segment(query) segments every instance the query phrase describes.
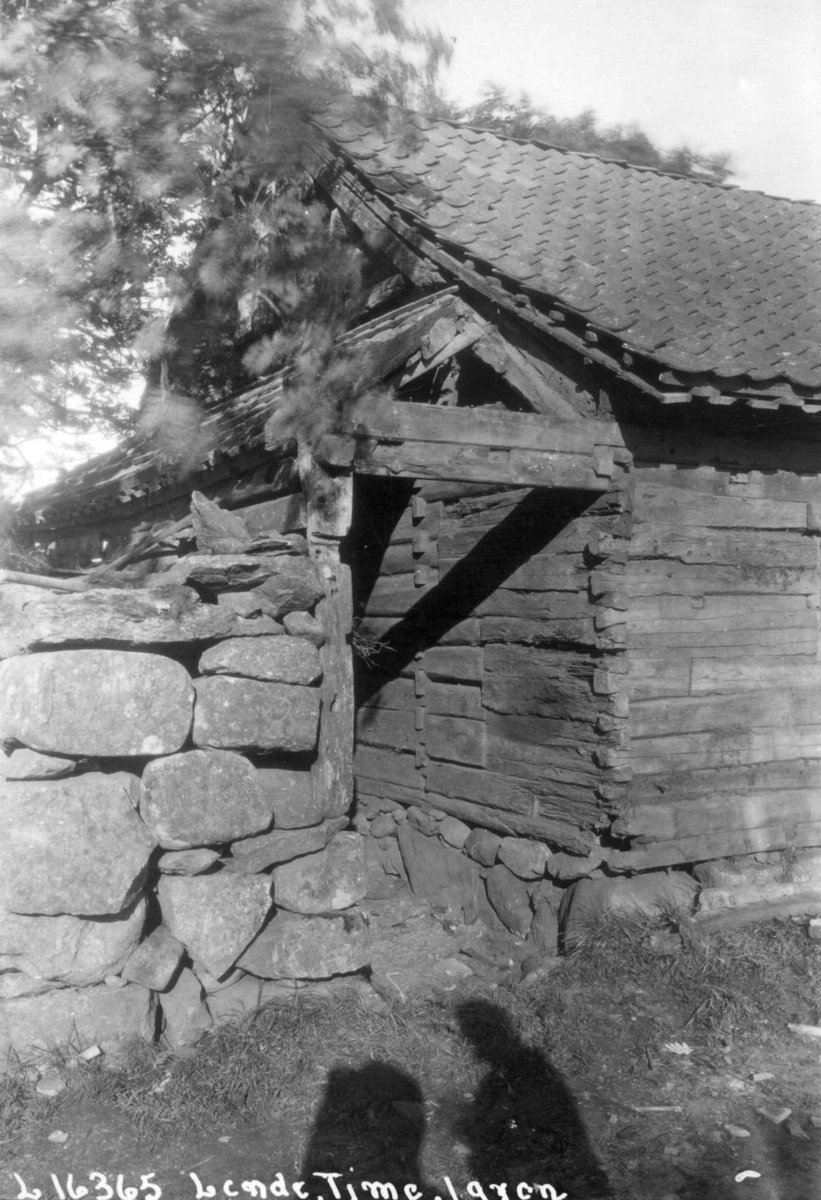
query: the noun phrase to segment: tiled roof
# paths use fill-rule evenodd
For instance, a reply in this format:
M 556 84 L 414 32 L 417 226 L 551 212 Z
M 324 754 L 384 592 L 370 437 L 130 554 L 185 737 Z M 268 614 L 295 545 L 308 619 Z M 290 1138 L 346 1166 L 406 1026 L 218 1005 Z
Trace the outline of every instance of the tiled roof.
M 378 119 L 351 107 L 325 110 L 316 120 L 352 174 L 438 245 L 518 283 L 525 295 L 560 305 L 584 317 L 592 331 L 615 334 L 621 343 L 677 372 L 726 378 L 743 376 L 755 383 L 783 380 L 811 392 L 821 391 L 821 206 L 667 174 L 411 114 Z

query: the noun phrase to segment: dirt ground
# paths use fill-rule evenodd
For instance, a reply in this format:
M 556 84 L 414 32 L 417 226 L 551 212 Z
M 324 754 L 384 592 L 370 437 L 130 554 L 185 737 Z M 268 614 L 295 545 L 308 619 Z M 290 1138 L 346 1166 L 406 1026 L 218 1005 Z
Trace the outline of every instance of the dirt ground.
M 16 1136 L 6 1139 L 0 1167 L 0 1200 L 140 1200 L 189 1200 L 236 1195 L 371 1200 L 363 1181 L 389 1183 L 414 1200 L 413 1186 L 429 1200 L 519 1200 L 566 1195 L 569 1200 L 817 1200 L 821 1195 L 821 1042 L 788 1032 L 786 1022 L 818 1020 L 804 988 L 796 986 L 794 1007 L 758 1020 L 753 1037 L 745 1027 L 744 1003 L 725 1005 L 720 1022 L 709 1023 L 710 989 L 692 1013 L 692 995 L 652 971 L 645 982 L 635 964 L 585 973 L 564 959 L 524 984 L 502 945 L 473 928 L 458 927 L 407 895 L 375 906 L 374 985 L 367 1017 L 379 1043 L 348 1041 L 348 1028 L 363 1018 L 361 989 L 355 1007 L 319 997 L 313 1020 L 320 1038 L 311 1065 L 297 1066 L 301 1104 L 276 1101 L 249 1119 L 216 1119 L 210 1128 L 185 1117 L 185 1105 L 147 1118 L 135 1101 L 101 1094 L 79 1075 L 107 1070 L 99 1064 L 65 1067 L 66 1090 L 52 1100 L 37 1096 Z M 148 1097 L 191 1061 L 160 1055 Z M 276 1071 L 278 1049 L 248 1062 L 247 1072 Z M 391 1028 L 404 1039 L 392 1055 Z M 210 1037 L 193 1053 L 207 1055 Z

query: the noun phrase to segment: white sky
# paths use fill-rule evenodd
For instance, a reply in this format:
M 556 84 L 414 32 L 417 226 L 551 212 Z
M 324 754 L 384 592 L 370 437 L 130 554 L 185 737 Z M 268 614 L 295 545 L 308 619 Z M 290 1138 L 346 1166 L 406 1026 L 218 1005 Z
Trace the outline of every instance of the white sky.
M 445 77 L 445 90 L 452 98 L 466 102 L 475 100 L 483 83 L 492 79 L 516 92 L 527 90 L 534 101 L 561 116 L 573 116 L 588 106 L 594 108 L 604 124 L 638 122 L 658 145 L 668 149 L 683 140 L 705 151 L 731 151 L 737 168 L 733 181 L 740 186 L 794 198 L 821 201 L 821 0 L 407 0 L 407 10 L 421 23 L 437 25 L 447 37 L 455 38 L 453 62 Z

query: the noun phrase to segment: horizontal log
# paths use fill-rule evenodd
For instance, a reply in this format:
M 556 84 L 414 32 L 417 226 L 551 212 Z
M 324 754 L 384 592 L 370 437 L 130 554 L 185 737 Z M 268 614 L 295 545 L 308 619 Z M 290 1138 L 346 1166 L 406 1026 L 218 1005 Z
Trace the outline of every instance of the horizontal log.
M 370 675 L 367 680 L 368 686 L 367 699 L 364 706 L 371 708 L 387 708 L 402 711 L 413 711 L 419 702 L 415 692 L 413 678 L 404 678 L 382 677 L 375 675 Z
M 403 632 L 400 617 L 382 617 L 366 616 L 361 619 L 357 627 L 358 634 L 365 639 L 375 639 L 382 642 L 389 647 L 396 641 Z M 439 645 L 478 645 L 480 638 L 480 621 L 476 618 L 470 618 L 456 623 L 439 634 L 437 640 Z
M 556 749 L 562 748 L 579 756 L 580 750 L 605 744 L 605 739 L 596 730 L 595 723 L 597 714 L 593 713 L 576 719 L 562 714 L 562 709 L 558 705 L 555 710 L 559 715 L 551 716 L 533 712 L 500 712 L 486 708 L 485 714 L 490 736 L 494 739 L 494 754 L 500 750 L 499 742 L 504 741 L 506 754 L 515 764 L 516 747 L 536 747 L 540 752 L 540 757 L 549 759 Z M 520 773 L 514 766 L 512 773 Z
M 648 465 L 636 462 L 633 475 L 643 487 L 646 483 L 655 487 L 665 487 L 677 492 L 690 492 L 716 496 L 728 496 L 744 499 L 762 499 L 808 503 L 821 503 L 821 478 L 816 470 L 810 474 L 802 475 L 789 470 L 780 470 L 763 473 L 757 470 L 743 471 L 731 467 L 718 468 L 706 465 L 683 467 L 671 464 Z
M 620 428 L 626 444 L 633 454 L 637 468 L 646 463 L 672 463 L 676 465 L 708 465 L 746 471 L 759 470 L 779 470 L 816 475 L 818 471 L 818 443 L 807 438 L 801 441 L 775 438 L 769 433 L 757 438 L 711 436 L 700 429 L 672 429 L 655 425 L 634 425 L 622 424 Z
M 646 656 L 641 649 L 632 647 L 630 651 L 630 668 L 628 688 L 631 701 L 647 700 L 678 696 L 683 697 L 689 695 L 691 678 L 694 662 L 686 649 L 675 656 L 671 654 L 655 657 Z M 705 664 L 722 661 L 717 659 L 704 659 Z
M 478 683 L 482 680 L 483 664 L 483 652 L 481 647 L 437 646 L 423 651 L 404 671 L 411 673 L 422 669 L 431 680 L 449 680 Z
M 415 789 L 404 787 L 394 782 L 373 780 L 355 775 L 354 782 L 356 794 L 379 799 L 390 799 L 406 805 L 418 804 L 422 802 L 423 793 Z
M 431 758 L 480 767 L 485 766 L 486 731 L 484 722 L 445 715 L 434 715 L 426 712 L 424 720 L 424 739 L 425 751 Z
M 683 773 L 636 776 L 630 787 L 630 803 L 641 806 L 657 804 L 664 805 L 697 799 L 701 797 L 711 798 L 721 792 L 737 792 L 745 795 L 757 790 L 781 790 L 821 788 L 821 758 L 774 760 L 748 765 L 709 768 Z
M 745 595 L 706 595 L 696 596 L 662 595 L 633 597 L 630 606 L 630 620 L 637 628 L 657 620 L 674 619 L 686 622 L 709 622 L 715 620 L 728 621 L 755 617 L 761 614 L 781 617 L 785 622 L 807 623 L 810 619 L 807 614 L 816 609 L 811 597 L 805 594 L 793 594 L 771 595 L 749 594 Z
M 747 498 L 743 496 L 710 496 L 687 492 L 676 491 L 640 476 L 637 480 L 634 511 L 637 520 L 645 520 L 677 526 L 701 526 L 709 528 L 731 528 L 797 530 L 807 530 L 807 503 L 801 500 L 791 501 Z
M 360 474 L 400 478 L 487 482 L 599 492 L 607 491 L 609 480 L 595 471 L 593 454 L 554 453 L 542 450 L 485 448 L 457 443 L 437 443 L 417 441 L 394 443 L 342 438 L 335 435 L 324 435 L 319 441 L 314 452 L 318 460 L 330 467 L 346 468 Z
M 735 831 L 665 842 L 652 843 L 634 850 L 624 851 L 609 850 L 607 857 L 608 867 L 614 871 L 639 871 L 722 858 L 784 849 L 788 846 L 795 848 L 821 845 L 821 820 L 804 824 L 774 825 L 755 830 Z
M 427 546 L 423 551 L 417 552 L 413 549 L 414 542 L 404 542 L 396 544 L 391 543 L 385 550 L 379 563 L 379 571 L 381 576 L 390 575 L 402 575 L 413 574 L 420 566 L 437 567 L 439 562 L 438 551 L 435 541 Z
M 762 828 L 769 825 L 809 822 L 819 817 L 818 793 L 812 788 L 752 792 L 723 792 L 717 795 L 685 799 L 674 803 L 646 805 L 629 803 L 622 811 L 611 829 L 615 837 L 630 837 L 641 842 L 675 840 L 716 833 Z
M 654 516 L 652 521 L 635 521 L 629 552 L 635 557 L 679 560 L 684 563 L 719 563 L 739 565 L 749 571 L 760 568 L 815 570 L 817 565 L 817 548 L 813 539 L 790 532 L 774 534 L 765 530 L 735 529 L 731 535 L 693 522 L 686 526 L 663 523 Z
M 673 736 L 632 738 L 630 756 L 634 774 L 663 774 L 678 771 L 691 771 L 711 767 L 734 766 L 768 762 L 775 759 L 801 759 L 821 755 L 821 726 L 806 726 L 799 729 L 766 728 L 754 729 L 733 727 L 707 732 Z
M 714 594 L 726 597 L 771 594 L 817 595 L 818 589 L 817 566 L 807 567 L 752 567 L 748 564 L 678 562 L 667 558 L 657 559 L 631 559 L 625 575 L 612 575 L 606 572 L 595 572 L 590 584 L 595 594 L 625 587 L 632 597 L 679 596 L 705 597 Z
M 451 407 L 381 400 L 377 404 L 371 400 L 353 408 L 343 424 L 342 431 L 358 437 L 421 442 L 435 444 L 456 444 L 507 449 L 516 448 L 589 454 L 596 445 L 623 446 L 616 423 L 591 420 L 561 421 L 535 414 L 522 413 L 487 407 Z
M 569 593 L 584 593 L 588 587 L 589 571 L 584 565 L 581 554 L 577 556 L 551 554 L 547 555 L 534 555 L 526 563 L 517 566 L 515 559 L 511 560 L 511 569 L 500 586 L 514 590 Z M 444 579 L 450 571 L 463 562 L 462 558 L 438 558 L 439 578 Z
M 390 533 L 390 541 L 392 545 L 411 543 L 420 532 L 426 534 L 432 543 L 438 539 L 442 523 L 444 508 L 442 502 L 431 502 L 426 503 L 424 514 L 419 517 L 414 517 L 411 507 L 404 510 Z
M 701 696 L 665 698 L 663 703 L 634 700 L 631 706 L 630 724 L 632 737 L 637 740 L 675 733 L 681 735 L 696 732 L 717 732 L 724 729 L 733 730 L 744 728 L 800 729 L 821 724 L 821 691 L 816 687 L 747 691 L 734 695 Z
M 570 822 L 578 827 L 601 828 L 608 822 L 594 797 L 580 789 L 577 796 L 559 796 L 549 782 L 516 778 L 485 770 L 430 761 L 427 770 L 427 791 L 467 800 L 533 819 L 540 816 Z
M 550 728 L 559 725 L 567 730 L 567 736 L 584 736 L 578 727 L 585 722 L 591 730 L 603 706 L 589 688 L 570 691 L 560 683 L 544 678 L 540 679 L 535 670 L 526 676 L 496 674 L 484 676 L 482 690 L 482 703 L 485 708 L 499 714 L 527 714 L 535 717 L 550 718 Z
M 360 708 L 357 712 L 355 722 L 355 736 L 357 744 L 386 747 L 394 750 L 415 752 L 419 737 L 415 725 L 414 711 L 389 708 Z
M 680 623 L 674 619 L 658 624 L 662 628 L 637 631 L 628 624 L 628 642 L 631 652 L 636 649 L 643 653 L 680 648 L 687 648 L 694 657 L 731 657 L 733 653 L 740 655 L 806 655 L 814 653 L 817 637 L 812 612 L 808 612 L 806 617 L 787 628 L 770 626 L 759 616 L 753 624 L 740 620 L 741 628 L 711 629 L 698 631 L 680 630 Z
M 596 647 L 596 634 L 592 618 L 560 620 L 541 620 L 499 616 L 485 616 L 481 623 L 481 638 L 484 643 L 517 643 L 528 646 L 552 646 L 577 645 Z
M 469 718 L 473 720 L 485 720 L 481 700 L 481 687 L 468 685 L 431 682 L 426 685 L 424 702 L 427 714 L 438 714 Z
M 690 692 L 694 695 L 707 693 L 718 694 L 786 688 L 806 688 L 821 689 L 821 662 L 809 656 L 805 659 L 788 656 L 782 658 L 769 657 L 755 662 L 745 659 L 734 659 L 726 662 L 718 659 L 704 659 L 694 660 L 691 667 Z
M 396 783 L 403 787 L 422 791 L 424 786 L 424 775 L 416 768 L 414 755 L 388 750 L 376 749 L 360 745 L 356 747 L 354 758 L 354 775 L 358 778 Z
M 548 842 L 572 853 L 584 856 L 593 851 L 597 844 L 597 839 L 592 832 L 578 828 L 571 821 L 548 817 L 529 817 L 516 813 L 507 812 L 456 797 L 444 796 L 429 792 L 417 804 L 424 809 L 441 811 L 477 826 L 490 829 L 507 836 L 526 837 Z
M 775 905 L 792 902 L 801 906 L 800 911 L 813 915 L 821 912 L 821 882 L 813 882 L 794 882 L 769 883 L 728 888 L 704 888 L 699 894 L 699 907 L 696 916 L 697 921 L 708 915 L 728 910 L 737 910 L 748 906 Z

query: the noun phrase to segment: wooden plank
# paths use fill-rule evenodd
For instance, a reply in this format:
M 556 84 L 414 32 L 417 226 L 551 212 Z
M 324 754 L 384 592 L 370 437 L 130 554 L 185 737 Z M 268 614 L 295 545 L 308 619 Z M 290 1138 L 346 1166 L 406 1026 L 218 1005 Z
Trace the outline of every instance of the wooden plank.
M 632 452 L 636 463 L 650 463 L 671 462 L 676 464 L 709 465 L 733 468 L 737 470 L 782 470 L 818 476 L 818 442 L 807 439 L 801 441 L 776 438 L 767 429 L 760 438 L 728 437 L 714 436 L 701 430 L 662 428 L 656 425 L 634 425 L 622 424 L 621 430 L 626 445 Z
M 462 820 L 494 830 L 506 836 L 528 837 L 548 842 L 570 852 L 583 856 L 588 854 L 597 846 L 597 839 L 593 833 L 575 826 L 572 821 L 540 816 L 528 817 L 521 814 L 508 812 L 459 798 L 429 792 L 418 803 L 420 807 L 443 811 Z
M 551 719 L 551 729 L 559 722 L 569 731 L 575 730 L 582 736 L 578 729 L 579 724 L 583 723 L 592 728 L 604 706 L 592 692 L 589 683 L 586 688 L 568 688 L 563 681 L 539 676 L 535 669 L 526 675 L 504 674 L 485 674 L 482 687 L 482 703 L 485 708 L 499 714 L 519 714 Z
M 729 627 L 709 628 L 702 632 L 682 631 L 675 619 L 657 623 L 653 630 L 636 630 L 628 624 L 630 649 L 636 648 L 644 652 L 682 648 L 688 648 L 694 657 L 729 657 L 733 654 L 742 655 L 746 654 L 807 655 L 815 652 L 818 638 L 813 613 L 807 613 L 808 619 L 793 623 L 787 628 L 780 627 L 778 621 L 766 622 L 763 614 L 748 620 L 740 617 L 738 629 L 728 622 Z
M 551 752 L 555 747 L 563 747 L 576 752 L 603 744 L 604 740 L 595 727 L 596 712 L 589 712 L 578 718 L 573 718 L 557 704 L 552 712 L 537 712 L 538 703 L 529 704 L 525 699 L 518 710 L 492 710 L 486 706 L 486 719 L 489 731 L 494 740 L 494 749 L 498 749 L 499 739 L 506 742 L 508 756 L 515 762 L 516 746 L 526 745 L 539 747 Z M 518 773 L 514 766 L 513 773 Z
M 803 475 L 786 470 L 763 473 L 759 471 L 740 472 L 730 467 L 718 468 L 706 465 L 682 467 L 672 464 L 647 465 L 637 462 L 634 467 L 635 479 L 643 486 L 645 482 L 658 487 L 665 487 L 679 492 L 683 491 L 718 496 L 731 496 L 746 499 L 765 499 L 781 501 L 811 503 L 821 502 L 821 474 L 815 473 Z
M 493 482 L 587 491 L 597 493 L 605 492 L 609 485 L 609 479 L 596 473 L 593 454 L 555 453 L 543 450 L 487 448 L 482 446 L 415 441 L 394 443 L 355 439 L 329 434 L 319 438 L 315 453 L 324 464 L 362 474 L 401 478 L 463 481 L 468 482 Z
M 797 530 L 807 530 L 807 507 L 805 502 L 762 499 L 748 499 L 742 496 L 706 496 L 695 493 L 681 493 L 641 478 L 636 482 L 635 513 L 638 520 L 650 519 L 654 522 L 676 526 L 701 526 L 709 528 L 731 528 Z
M 596 801 L 582 795 L 576 800 L 563 796 L 557 796 L 550 784 L 539 781 L 516 778 L 470 767 L 430 761 L 426 773 L 427 791 L 468 800 L 504 811 L 531 818 L 542 816 L 569 822 L 577 826 L 602 827 L 608 822 Z
M 513 344 L 501 335 L 497 329 L 489 326 L 483 338 L 472 347 L 472 352 L 506 379 L 531 405 L 535 411 L 559 419 L 578 419 L 578 410 L 549 383 L 551 371 L 549 366 Z M 568 387 L 571 381 L 564 380 Z
M 351 569 L 340 561 L 340 540 L 350 528 L 353 498 L 353 479 L 349 476 L 330 476 L 306 453 L 300 456 L 300 472 L 307 505 L 307 532 L 309 552 L 325 579 L 325 596 L 317 605 L 316 614 L 326 634 L 326 639 L 319 652 L 323 673 L 321 687 L 322 707 L 318 751 L 312 770 L 314 794 L 322 798 L 324 815 L 329 817 L 347 813 L 353 801 L 353 770 L 354 690 L 352 653 L 349 641 L 353 623 Z
M 411 754 L 359 745 L 356 748 L 354 758 L 354 774 L 359 778 L 398 784 L 404 788 L 422 790 L 424 786 L 424 777 L 415 764 L 415 756 Z
M 724 792 L 747 794 L 757 790 L 821 789 L 821 758 L 811 759 L 777 760 L 742 766 L 727 766 L 674 774 L 638 776 L 631 783 L 629 791 L 630 803 L 643 807 L 660 804 L 697 801 L 701 798 L 710 798 Z
M 729 534 L 693 522 L 687 525 L 666 524 L 654 519 L 650 521 L 636 520 L 630 544 L 630 556 L 645 558 L 678 559 L 685 563 L 720 563 L 737 565 L 751 572 L 759 568 L 816 570 L 818 562 L 818 548 L 814 539 L 791 532 L 775 534 L 769 531 L 738 529 Z
M 757 728 L 789 728 L 798 731 L 801 727 L 821 724 L 821 691 L 816 687 L 746 691 L 735 694 L 705 695 L 667 698 L 662 702 L 633 700 L 630 713 L 631 736 L 637 740 L 669 734 L 685 734 L 693 732 L 717 732 L 724 729 Z
M 423 793 L 413 788 L 404 787 L 394 782 L 372 780 L 357 775 L 354 782 L 356 794 L 381 799 L 391 799 L 407 805 L 419 804 L 422 800 Z
M 803 759 L 821 754 L 821 726 L 805 726 L 798 729 L 763 728 L 755 729 L 734 727 L 678 736 L 632 738 L 630 754 L 634 774 L 662 774 L 678 771 L 690 771 L 712 767 L 735 766 L 768 762 L 774 759 Z
M 687 651 L 676 657 L 670 654 L 653 658 L 642 655 L 641 650 L 631 649 L 629 680 L 627 686 L 631 699 L 631 704 L 635 701 L 677 696 L 688 696 L 691 690 L 690 684 L 694 663 Z M 713 663 L 721 660 L 705 659 L 704 663 Z
M 391 575 L 412 574 L 420 566 L 438 567 L 438 550 L 435 542 L 426 546 L 424 550 L 417 552 L 413 550 L 413 542 L 395 544 L 391 543 L 385 550 L 379 565 L 380 575 Z
M 399 575 L 397 576 L 384 576 L 377 579 L 364 605 L 364 613 L 365 617 L 382 616 L 405 616 L 428 593 L 433 590 L 434 583 L 417 587 L 413 584 L 413 575 Z
M 481 682 L 483 670 L 483 652 L 481 647 L 437 646 L 423 651 L 411 669 L 422 669 L 431 679 L 442 680 L 453 680 L 463 682 Z
M 438 714 L 469 718 L 473 720 L 485 720 L 481 700 L 481 690 L 479 686 L 466 686 L 461 684 L 428 682 L 424 697 L 427 714 Z
M 775 825 L 753 830 L 737 831 L 665 842 L 652 843 L 635 850 L 625 851 L 609 850 L 607 858 L 608 867 L 614 871 L 639 871 L 733 856 L 779 850 L 789 847 L 821 846 L 821 821 L 800 824 Z
M 504 581 L 500 586 L 506 589 L 540 591 L 556 591 L 570 593 L 577 593 L 587 588 L 590 570 L 584 566 L 581 556 L 557 555 L 534 555 L 525 564 L 517 565 L 517 559 L 511 559 L 510 573 L 505 575 Z M 444 579 L 449 572 L 463 562 L 462 558 L 443 559 L 438 559 L 439 579 Z M 500 565 L 505 561 L 496 557 L 495 561 Z
M 617 576 L 604 572 L 595 572 L 591 584 L 595 590 L 607 591 L 614 587 L 625 587 L 633 597 L 664 595 L 681 596 L 787 594 L 815 595 L 818 591 L 818 575 L 816 567 L 792 568 L 780 566 L 752 567 L 746 563 L 733 564 L 717 563 L 706 564 L 677 562 L 666 558 L 652 559 L 631 559 L 625 573 Z
M 485 765 L 486 732 L 484 721 L 470 720 L 458 717 L 426 713 L 424 721 L 424 743 L 426 753 L 432 758 L 481 767 Z
M 363 708 L 358 709 L 355 725 L 355 737 L 357 745 L 381 746 L 401 751 L 415 751 L 419 736 L 415 727 L 414 712 L 385 708 Z
M 592 618 L 559 620 L 541 620 L 494 616 L 482 618 L 482 641 L 486 643 L 511 642 L 534 646 L 581 645 L 591 647 L 596 646 L 596 636 Z
M 442 525 L 444 507 L 441 502 L 429 502 L 426 506 L 424 516 L 415 519 L 410 507 L 403 511 L 390 534 L 390 544 L 395 545 L 413 541 L 421 531 L 427 534 L 431 541 L 437 541 Z
M 786 623 L 790 621 L 807 622 L 816 606 L 812 597 L 805 594 L 762 595 L 756 593 L 735 596 L 717 595 L 689 596 L 663 595 L 633 597 L 630 606 L 631 625 L 640 628 L 657 620 L 675 619 L 688 624 L 692 622 L 730 621 L 741 616 L 754 618 L 762 614 L 780 618 Z
M 392 645 L 391 632 L 398 636 L 402 631 L 402 621 L 396 617 L 384 617 L 366 616 L 361 619 L 357 626 L 357 630 L 361 636 L 367 639 L 372 638 L 383 642 L 388 646 Z M 477 618 L 469 618 L 454 624 L 437 636 L 438 645 L 479 645 L 481 624 Z
M 381 679 L 377 676 L 369 676 L 368 683 L 368 698 L 364 707 L 375 708 L 387 708 L 402 711 L 413 711 L 418 704 L 412 679 L 400 678 L 387 678 Z
M 538 414 L 515 412 L 483 406 L 461 407 L 418 404 L 403 401 L 371 400 L 352 407 L 340 430 L 358 437 L 421 442 L 433 444 L 452 444 L 510 449 L 517 448 L 576 454 L 591 453 L 595 445 L 623 446 L 621 435 L 616 423 L 591 420 L 573 420 L 561 421 Z
M 752 792 L 723 792 L 715 796 L 705 796 L 664 804 L 643 805 L 631 803 L 622 811 L 611 828 L 615 837 L 630 837 L 639 843 L 694 837 L 715 833 L 762 828 L 769 825 L 810 822 L 819 818 L 818 794 L 814 789 L 800 788 Z
M 816 658 L 808 656 L 797 660 L 795 656 L 782 658 L 771 658 L 764 660 L 734 659 L 726 662 L 718 659 L 702 659 L 692 661 L 689 692 L 693 695 L 711 693 L 734 693 L 750 690 L 758 691 L 776 688 L 813 688 L 821 690 L 821 662 Z

